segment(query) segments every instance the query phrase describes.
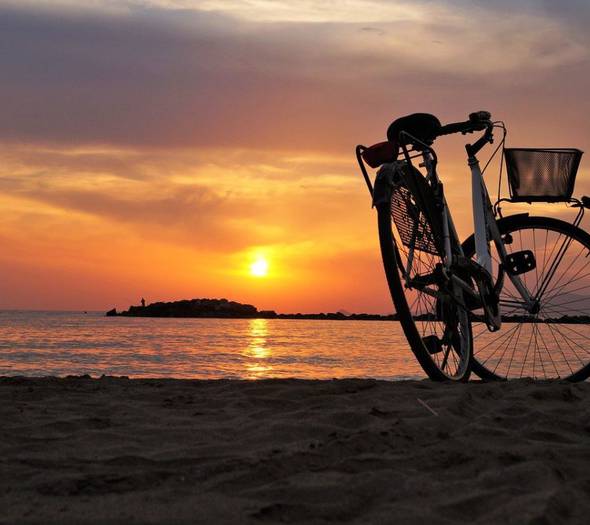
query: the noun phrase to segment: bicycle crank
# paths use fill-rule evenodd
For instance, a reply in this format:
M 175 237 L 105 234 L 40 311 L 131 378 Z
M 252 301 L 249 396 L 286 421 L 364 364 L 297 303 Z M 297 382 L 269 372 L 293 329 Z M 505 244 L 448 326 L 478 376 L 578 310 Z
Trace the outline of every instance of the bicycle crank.
M 474 281 L 477 289 L 478 301 L 466 294 L 467 298 L 466 304 L 470 310 L 475 310 L 481 308 L 483 311 L 483 319 L 489 331 L 494 332 L 499 330 L 501 326 L 501 317 L 499 305 L 499 296 L 503 286 L 504 278 L 504 270 L 501 264 L 499 267 L 499 274 L 495 284 L 493 277 L 485 268 L 474 261 L 458 255 L 454 260 L 454 264 L 452 268 L 456 275 L 466 282 Z

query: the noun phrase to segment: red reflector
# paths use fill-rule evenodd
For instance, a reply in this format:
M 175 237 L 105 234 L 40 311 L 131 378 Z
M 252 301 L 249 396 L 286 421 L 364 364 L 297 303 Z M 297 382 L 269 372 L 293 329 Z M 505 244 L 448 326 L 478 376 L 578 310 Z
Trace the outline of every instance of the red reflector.
M 397 157 L 397 149 L 390 141 L 385 141 L 373 145 L 362 152 L 362 159 L 372 168 L 376 168 L 382 165 L 382 164 L 395 161 Z

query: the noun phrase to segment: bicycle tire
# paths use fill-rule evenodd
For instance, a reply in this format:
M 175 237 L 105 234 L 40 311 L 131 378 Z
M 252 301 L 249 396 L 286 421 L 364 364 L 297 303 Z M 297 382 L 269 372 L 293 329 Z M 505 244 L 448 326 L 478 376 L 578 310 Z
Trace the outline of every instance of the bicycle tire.
M 380 247 L 386 277 L 391 296 L 400 323 L 410 347 L 422 368 L 429 378 L 435 381 L 467 381 L 470 375 L 471 353 L 472 346 L 469 316 L 465 308 L 454 307 L 452 303 L 447 303 L 441 308 L 445 313 L 439 315 L 439 300 L 436 304 L 436 314 L 440 319 L 417 321 L 405 293 L 412 293 L 402 282 L 400 266 L 402 256 L 398 248 L 400 241 L 395 239 L 392 203 L 392 188 L 388 181 L 378 177 L 375 186 L 376 201 Z M 437 347 L 433 350 L 431 345 L 427 348 L 425 341 L 433 341 L 427 337 L 436 337 L 441 341 L 450 337 L 453 343 L 441 343 L 441 351 Z M 448 318 L 457 316 L 457 327 L 451 329 L 455 331 L 448 337 L 449 323 Z M 420 213 L 428 217 L 427 212 L 417 204 Z M 425 325 L 429 326 L 430 334 L 425 336 Z M 432 224 L 431 231 L 437 231 L 439 228 Z M 435 255 L 429 254 L 434 261 Z M 421 329 L 416 325 L 421 322 Z M 417 197 L 416 202 L 421 202 Z M 457 343 L 461 348 L 456 348 Z M 410 194 L 411 190 L 406 190 Z M 450 311 L 455 308 L 455 312 Z
M 585 350 L 584 345 L 590 347 L 590 331 L 586 336 L 584 327 L 590 323 L 590 295 L 579 294 L 590 290 L 590 285 L 580 280 L 590 278 L 590 271 L 583 271 L 590 259 L 590 235 L 582 229 L 560 219 L 522 214 L 517 214 L 496 221 L 502 237 L 513 241 L 505 247 L 509 253 L 530 249 L 535 256 L 536 268 L 521 274 L 522 280 L 532 293 L 540 291 L 543 280 L 550 275 L 549 269 L 557 255 L 556 248 L 570 239 L 567 250 L 558 264 L 540 301 L 538 314 L 533 314 L 512 305 L 513 312 L 504 307 L 502 330 L 490 336 L 472 319 L 474 344 L 472 371 L 484 380 L 503 380 L 526 377 L 575 381 L 582 381 L 590 377 L 590 350 Z M 513 285 L 505 275 L 503 288 L 500 294 L 501 304 L 515 303 L 519 297 Z M 475 250 L 474 236 L 470 235 L 462 244 L 465 257 L 473 257 Z M 498 252 L 493 248 L 493 267 L 494 279 L 498 276 Z M 517 320 L 507 321 L 508 315 Z

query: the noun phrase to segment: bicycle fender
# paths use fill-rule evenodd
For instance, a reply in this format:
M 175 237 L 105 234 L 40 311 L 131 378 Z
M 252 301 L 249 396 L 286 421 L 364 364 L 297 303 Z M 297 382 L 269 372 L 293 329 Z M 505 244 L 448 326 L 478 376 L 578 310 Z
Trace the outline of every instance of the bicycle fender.
M 523 217 L 528 217 L 530 214 L 527 212 L 521 212 L 523 213 L 518 213 L 507 216 L 505 216 L 501 218 L 496 221 L 498 225 L 502 225 L 506 223 L 510 223 L 513 221 L 518 220 Z
M 392 190 L 399 175 L 397 174 L 398 162 L 396 162 L 383 164 L 378 171 L 376 176 L 373 195 L 373 206 L 376 207 L 383 204 L 389 204 L 391 198 Z
M 505 224 L 509 227 L 512 222 L 520 220 L 523 217 L 527 217 L 530 215 L 527 211 L 522 213 L 518 213 L 500 218 L 496 222 L 498 228 L 501 229 Z M 474 241 L 474 235 L 473 233 L 462 242 L 462 248 L 464 253 L 468 251 L 473 247 Z

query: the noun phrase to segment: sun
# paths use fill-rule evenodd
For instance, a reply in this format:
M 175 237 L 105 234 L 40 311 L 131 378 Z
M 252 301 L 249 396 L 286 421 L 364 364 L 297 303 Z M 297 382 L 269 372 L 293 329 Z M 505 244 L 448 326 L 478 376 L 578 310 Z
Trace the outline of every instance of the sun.
M 268 268 L 269 266 L 267 261 L 263 258 L 259 258 L 251 264 L 250 268 L 250 272 L 252 276 L 259 277 L 265 277 L 268 273 Z

